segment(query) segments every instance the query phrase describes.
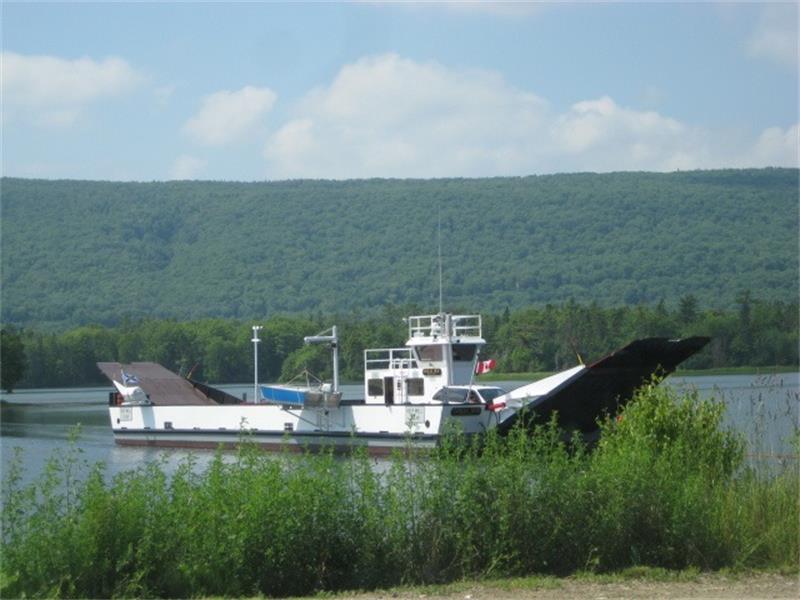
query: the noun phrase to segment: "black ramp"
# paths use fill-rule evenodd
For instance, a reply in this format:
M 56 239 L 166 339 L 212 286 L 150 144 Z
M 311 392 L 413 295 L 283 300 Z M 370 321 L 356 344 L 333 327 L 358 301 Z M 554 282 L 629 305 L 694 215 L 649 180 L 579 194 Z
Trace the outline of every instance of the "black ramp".
M 555 411 L 559 426 L 567 430 L 578 430 L 584 433 L 591 433 L 597 429 L 597 420 L 607 414 L 615 414 L 619 408 L 631 399 L 636 389 L 655 375 L 666 375 L 673 372 L 679 364 L 700 350 L 711 340 L 707 337 L 693 337 L 684 339 L 648 338 L 635 341 L 592 364 L 574 377 L 549 393 L 535 400 L 525 409 L 502 422 L 498 427 L 499 433 L 507 433 L 521 418 L 524 425 L 531 426 L 548 422 Z

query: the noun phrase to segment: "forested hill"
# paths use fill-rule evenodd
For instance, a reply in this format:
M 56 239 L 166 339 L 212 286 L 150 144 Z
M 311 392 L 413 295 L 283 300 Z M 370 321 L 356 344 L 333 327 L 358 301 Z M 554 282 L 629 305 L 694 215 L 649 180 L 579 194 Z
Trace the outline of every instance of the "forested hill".
M 245 318 L 287 313 L 367 311 L 388 304 L 414 303 L 430 311 L 438 305 L 437 214 L 441 214 L 445 307 L 484 311 L 572 300 L 612 305 L 665 302 L 675 305 L 680 297 L 693 294 L 704 307 L 731 307 L 744 289 L 765 300 L 794 301 L 798 291 L 798 170 L 766 169 L 656 173 L 579 174 L 485 179 L 304 181 L 249 183 L 202 182 L 126 183 L 2 179 L 2 322 L 29 325 L 71 325 L 92 322 L 108 324 L 149 316 L 183 319 L 210 316 Z

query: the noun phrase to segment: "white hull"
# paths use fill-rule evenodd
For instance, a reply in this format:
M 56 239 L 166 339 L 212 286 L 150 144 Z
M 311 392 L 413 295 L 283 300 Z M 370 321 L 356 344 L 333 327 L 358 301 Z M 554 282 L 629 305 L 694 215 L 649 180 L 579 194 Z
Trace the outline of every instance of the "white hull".
M 497 424 L 497 416 L 480 405 L 453 405 L 431 404 L 398 405 L 356 404 L 327 409 L 321 408 L 286 409 L 273 405 L 241 404 L 237 405 L 193 406 L 137 405 L 109 407 L 110 420 L 117 443 L 127 445 L 202 447 L 232 446 L 244 439 L 271 448 L 316 448 L 328 446 L 339 448 L 362 446 L 372 453 L 386 452 L 407 447 L 428 448 L 437 444 L 443 431 L 452 427 L 469 434 L 480 434 Z

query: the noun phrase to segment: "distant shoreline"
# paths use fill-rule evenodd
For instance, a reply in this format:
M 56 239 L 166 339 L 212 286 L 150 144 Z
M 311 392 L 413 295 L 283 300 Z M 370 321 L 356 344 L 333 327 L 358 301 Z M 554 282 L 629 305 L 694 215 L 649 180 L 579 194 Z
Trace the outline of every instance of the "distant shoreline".
M 755 367 L 741 366 L 694 370 L 688 369 L 675 371 L 672 375 L 681 377 L 688 376 L 696 377 L 707 376 L 736 375 L 770 375 L 790 373 L 800 374 L 800 366 L 785 366 Z M 554 372 L 538 372 L 498 373 L 495 372 L 475 377 L 473 383 L 478 385 L 488 383 L 502 381 L 514 381 L 533 382 L 556 373 Z M 99 384 L 80 386 L 67 386 L 54 388 L 38 387 L 16 387 L 15 391 L 24 391 L 48 389 L 88 389 L 92 388 L 103 389 L 111 389 L 111 386 Z M 252 382 L 212 382 L 216 387 L 225 386 L 252 385 Z M 341 380 L 340 385 L 362 385 L 364 381 L 358 380 Z M 282 383 L 278 381 L 270 382 L 264 381 L 263 384 L 272 383 Z M 8 392 L 3 392 L 2 396 L 9 396 Z
M 675 376 L 709 376 L 732 375 L 770 375 L 788 373 L 800 373 L 800 367 L 793 365 L 791 366 L 776 366 L 754 367 L 750 366 L 728 367 L 705 369 L 679 369 L 672 374 Z M 495 372 L 476 377 L 475 383 L 502 381 L 534 381 L 554 374 L 554 372 L 538 372 L 504 373 Z

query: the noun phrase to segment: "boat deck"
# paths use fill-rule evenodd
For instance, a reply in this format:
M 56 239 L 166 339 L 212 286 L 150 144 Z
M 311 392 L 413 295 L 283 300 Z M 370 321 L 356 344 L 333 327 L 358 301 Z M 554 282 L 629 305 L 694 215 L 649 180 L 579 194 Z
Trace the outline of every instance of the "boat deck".
M 190 381 L 170 371 L 158 364 L 150 362 L 135 362 L 126 364 L 115 362 L 102 362 L 97 364 L 98 368 L 110 379 L 122 383 L 122 371 L 124 370 L 126 374 L 136 376 L 139 385 L 149 397 L 152 403 L 158 405 L 215 405 L 219 403 L 204 393 Z

